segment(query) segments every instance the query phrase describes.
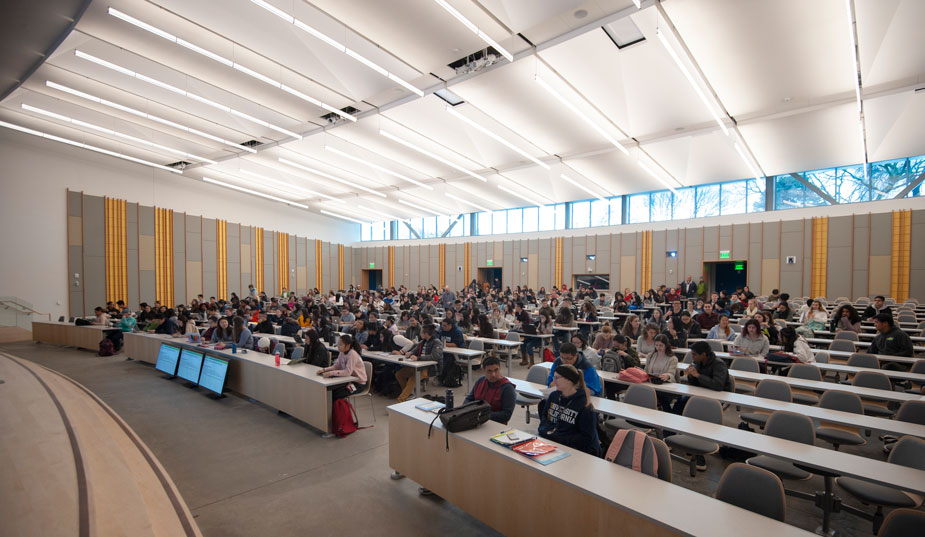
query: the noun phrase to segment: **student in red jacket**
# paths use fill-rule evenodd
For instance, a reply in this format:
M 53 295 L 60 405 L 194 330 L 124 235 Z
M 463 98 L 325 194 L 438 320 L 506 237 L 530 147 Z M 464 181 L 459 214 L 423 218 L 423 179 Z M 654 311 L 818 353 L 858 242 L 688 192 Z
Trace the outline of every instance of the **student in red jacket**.
M 485 401 L 491 408 L 490 420 L 504 424 L 507 424 L 513 414 L 516 398 L 515 386 L 505 377 L 501 373 L 500 361 L 497 357 L 489 356 L 482 361 L 484 376 L 476 381 L 471 391 L 465 399 L 464 404 L 477 400 Z

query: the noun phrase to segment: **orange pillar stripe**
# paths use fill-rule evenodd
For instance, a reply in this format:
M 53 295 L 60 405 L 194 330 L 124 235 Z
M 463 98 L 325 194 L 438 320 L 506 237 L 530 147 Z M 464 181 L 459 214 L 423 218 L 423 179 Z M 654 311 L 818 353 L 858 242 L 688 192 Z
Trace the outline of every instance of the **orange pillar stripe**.
M 911 247 L 911 209 L 892 212 L 892 238 L 891 261 L 891 296 L 898 302 L 903 302 L 908 298 L 909 290 Z

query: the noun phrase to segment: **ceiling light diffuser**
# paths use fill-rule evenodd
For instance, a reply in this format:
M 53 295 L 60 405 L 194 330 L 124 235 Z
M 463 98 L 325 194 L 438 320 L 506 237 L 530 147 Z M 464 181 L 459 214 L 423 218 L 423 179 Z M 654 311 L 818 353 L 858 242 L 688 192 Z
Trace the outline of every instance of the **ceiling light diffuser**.
M 623 152 L 626 156 L 629 154 L 628 150 L 600 126 L 587 115 L 539 76 L 535 76 L 534 80 L 549 93 L 558 100 L 575 114 L 583 120 L 597 132 L 606 140 Z
M 637 162 L 639 166 L 643 169 L 659 182 L 667 188 L 676 195 L 678 194 L 677 190 L 669 183 L 656 172 L 648 166 L 641 160 L 638 160 Z
M 518 198 L 528 202 L 535 206 L 541 207 L 547 204 L 534 198 L 530 196 L 514 190 L 499 184 L 498 186 L 499 190 L 501 190 Z
M 452 106 L 446 106 L 444 110 L 471 126 L 480 132 L 493 139 L 542 167 L 548 170 L 552 168 L 551 167 L 525 151 L 471 119 L 462 114 Z
M 357 184 L 355 181 L 351 181 L 344 179 L 293 161 L 281 157 L 277 160 L 282 163 L 296 168 L 334 181 L 348 186 L 352 188 L 356 188 L 377 196 L 385 198 L 388 197 L 384 194 Z
M 487 179 L 454 163 L 418 146 L 400 138 L 386 131 L 380 129 L 378 133 L 406 147 L 431 158 L 464 173 L 482 181 L 487 183 Z
M 307 198 L 315 197 L 319 197 L 340 203 L 346 203 L 345 201 L 322 193 L 300 187 L 260 174 L 239 168 L 239 172 L 246 175 L 273 185 L 284 192 L 288 190 L 298 194 L 303 195 Z
M 404 180 L 421 187 L 430 190 L 434 190 L 432 186 L 429 185 L 416 180 L 397 172 L 393 171 L 364 159 L 360 158 L 326 145 L 325 149 L 331 152 L 358 163 L 400 179 Z
M 447 197 L 469 206 L 474 207 L 484 212 L 493 213 L 494 211 L 485 207 L 457 196 L 446 191 L 445 196 Z
M 322 209 L 322 210 L 318 211 L 323 214 L 345 220 L 353 222 L 360 224 L 368 224 L 371 222 L 358 220 L 341 214 L 328 211 Z
M 594 197 L 602 201 L 607 201 L 604 196 L 599 194 L 579 183 L 567 175 L 561 173 L 560 177 L 564 180 L 578 188 Z
M 203 181 L 234 190 L 279 202 L 305 209 L 309 208 L 307 205 L 301 204 L 294 201 L 253 190 L 228 183 L 207 177 L 203 177 Z

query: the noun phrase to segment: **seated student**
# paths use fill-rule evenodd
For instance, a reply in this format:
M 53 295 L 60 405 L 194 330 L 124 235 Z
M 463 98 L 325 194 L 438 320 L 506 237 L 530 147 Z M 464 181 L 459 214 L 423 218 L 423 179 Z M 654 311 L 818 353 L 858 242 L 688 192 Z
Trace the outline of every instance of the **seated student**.
M 777 320 L 790 321 L 792 317 L 792 311 L 790 307 L 788 302 L 782 300 L 778 304 L 775 310 L 772 315 L 772 320 Z
M 276 333 L 274 324 L 268 319 L 268 315 L 263 312 L 259 312 L 258 317 L 258 322 L 254 329 L 253 333 L 274 334 Z
M 602 392 L 602 385 L 601 380 L 597 372 L 589 361 L 585 358 L 583 354 L 579 354 L 577 347 L 571 342 L 562 343 L 560 350 L 560 355 L 552 364 L 550 372 L 547 379 L 547 386 L 552 385 L 556 369 L 561 365 L 570 365 L 583 373 L 584 383 L 594 396 L 599 396 Z
M 762 333 L 760 322 L 755 318 L 747 320 L 741 332 L 734 341 L 734 345 L 738 353 L 749 356 L 765 357 L 768 353 L 770 344 L 767 336 Z
M 654 344 L 656 336 L 659 335 L 659 330 L 656 324 L 647 324 L 641 336 L 639 336 L 636 347 L 639 354 L 644 356 L 649 354 L 654 351 Z
M 666 329 L 661 333 L 667 337 L 672 348 L 683 348 L 687 347 L 687 331 L 682 327 L 683 323 L 679 317 L 670 317 L 666 323 Z
M 257 340 L 255 346 L 255 350 L 260 353 L 266 354 L 270 354 L 275 351 L 278 341 L 274 338 L 263 336 Z
M 839 307 L 832 319 L 830 323 L 830 330 L 835 332 L 846 331 L 852 331 L 859 334 L 861 330 L 861 320 L 860 316 L 855 308 L 848 303 Z
M 213 343 L 230 343 L 234 342 L 234 338 L 233 331 L 231 327 L 229 319 L 227 317 L 223 317 L 218 320 L 217 328 L 213 332 L 210 341 Z
M 137 324 L 136 319 L 132 315 L 131 311 L 126 309 L 122 313 L 122 317 L 120 320 L 120 328 L 122 332 L 133 332 Z
M 366 350 L 377 351 L 382 350 L 383 344 L 383 338 L 378 324 L 368 320 L 365 324 L 366 333 L 366 337 L 364 341 L 360 346 L 361 349 Z
M 246 326 L 243 317 L 235 316 L 232 322 L 232 334 L 233 340 L 237 345 L 238 348 L 244 349 L 253 348 L 253 339 L 251 331 Z
M 202 335 L 201 339 L 204 341 L 211 341 L 214 332 L 218 325 L 218 318 L 214 316 L 210 316 L 208 320 L 208 327 Z
M 157 334 L 164 334 L 174 336 L 180 335 L 180 328 L 177 323 L 177 318 L 173 309 L 168 309 L 165 314 L 163 320 L 153 332 Z
M 673 353 L 673 349 L 668 339 L 663 333 L 655 337 L 654 350 L 647 357 L 645 368 L 646 373 L 652 376 L 657 377 L 664 382 L 674 382 L 676 378 L 678 361 Z
M 879 313 L 873 317 L 874 323 L 877 333 L 868 349 L 868 353 L 873 354 L 877 354 L 912 357 L 914 353 L 913 343 L 907 333 L 894 325 L 894 321 L 891 313 Z
M 444 347 L 465 347 L 462 331 L 456 326 L 453 320 L 448 316 L 441 321 L 442 330 L 437 335 L 444 343 Z
M 607 351 L 614 347 L 614 335 L 613 330 L 610 325 L 606 324 L 601 326 L 600 332 L 596 335 L 591 347 L 596 350 L 601 356 Z
M 696 339 L 703 338 L 703 330 L 699 323 L 693 320 L 693 318 L 690 312 L 685 310 L 680 313 L 681 328 L 685 331 L 687 339 Z
M 366 384 L 367 380 L 366 370 L 363 361 L 360 356 L 361 349 L 352 336 L 345 334 L 338 339 L 338 349 L 339 353 L 337 358 L 332 366 L 319 369 L 316 373 L 327 378 L 338 376 L 352 376 L 357 378 L 360 382 L 351 382 L 345 385 L 336 387 L 332 391 L 332 399 L 340 399 L 348 396 Z
M 585 384 L 583 375 L 572 365 L 565 364 L 558 368 L 552 376 L 555 389 L 539 405 L 540 424 L 538 428 L 540 436 L 595 456 L 601 457 L 601 446 L 597 431 L 598 418 L 590 401 L 590 394 Z M 564 343 L 561 348 L 562 353 L 572 343 Z
M 758 321 L 762 332 L 768 339 L 769 345 L 777 345 L 779 342 L 779 332 L 777 326 L 772 322 L 770 322 L 769 317 L 765 313 L 759 312 L 753 318 Z
M 109 326 L 110 322 L 110 315 L 101 307 L 96 307 L 94 310 L 95 314 L 95 318 L 91 323 L 95 325 Z
M 306 363 L 320 367 L 329 367 L 331 363 L 330 353 L 321 340 L 319 333 L 313 327 L 306 332 L 306 342 L 304 346 L 303 354 L 302 358 L 291 360 L 288 365 L 293 365 L 299 363 Z
M 310 328 L 314 325 L 311 317 L 307 310 L 301 309 L 300 308 L 298 318 L 298 322 L 301 328 Z
M 298 321 L 293 314 L 293 315 L 286 317 L 283 321 L 280 330 L 280 335 L 292 337 L 295 337 L 299 335 L 301 331 L 301 327 Z
M 601 364 L 600 355 L 592 348 L 588 346 L 584 335 L 580 332 L 575 332 L 572 336 L 571 341 L 582 355 L 589 361 L 594 368 L 599 368 Z
M 408 326 L 405 330 L 403 335 L 407 339 L 411 341 L 416 341 L 420 336 L 421 330 L 421 326 L 418 321 L 417 317 L 411 317 L 408 321 Z
M 627 337 L 621 334 L 615 336 L 612 350 L 620 356 L 623 362 L 623 368 L 640 367 L 641 362 L 638 353 L 632 346 L 631 340 Z
M 881 313 L 889 314 L 892 318 L 892 311 L 890 306 L 885 305 L 885 299 L 883 295 L 879 295 L 874 297 L 873 303 L 867 306 L 861 316 L 861 321 L 872 318 Z
M 497 339 L 497 335 L 493 326 L 490 321 L 488 316 L 484 314 L 480 314 L 478 317 L 478 337 L 486 338 L 491 339 Z
M 498 423 L 507 424 L 511 417 L 515 408 L 516 392 L 514 385 L 501 373 L 500 361 L 497 357 L 489 356 L 482 361 L 482 367 L 484 375 L 475 382 L 472 389 L 466 397 L 463 403 L 467 403 L 477 400 L 484 401 L 490 405 L 491 409 L 490 419 Z
M 698 386 L 717 391 L 733 391 L 733 382 L 725 362 L 721 359 L 717 358 L 708 343 L 704 341 L 694 343 L 690 348 L 694 365 L 688 368 L 685 373 L 687 376 L 689 385 Z M 678 412 L 683 411 L 683 404 Z
M 707 335 L 707 339 L 728 340 L 734 340 L 737 334 L 730 326 L 729 316 L 727 315 L 720 316 L 719 324 L 710 329 Z
M 702 329 L 709 330 L 719 322 L 719 315 L 713 311 L 713 304 L 709 303 L 704 303 L 704 311 L 696 317 L 696 320 Z
M 807 341 L 802 336 L 798 334 L 794 328 L 788 326 L 780 330 L 779 335 L 780 344 L 782 347 L 781 351 L 769 352 L 766 358 L 770 362 L 792 363 L 795 359 L 800 363 L 815 363 L 814 355 Z

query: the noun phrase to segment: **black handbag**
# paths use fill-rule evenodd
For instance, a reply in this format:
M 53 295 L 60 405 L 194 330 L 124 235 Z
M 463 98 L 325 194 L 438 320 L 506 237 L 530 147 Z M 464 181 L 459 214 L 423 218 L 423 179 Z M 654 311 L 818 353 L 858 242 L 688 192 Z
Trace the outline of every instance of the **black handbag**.
M 446 442 L 446 450 L 449 451 L 448 438 L 449 432 L 460 432 L 475 428 L 489 420 L 491 411 L 490 405 L 484 401 L 478 400 L 462 405 L 449 410 L 443 409 L 438 414 L 431 423 L 428 429 L 428 438 L 430 438 L 434 422 L 438 419 L 440 419 L 445 430 Z

